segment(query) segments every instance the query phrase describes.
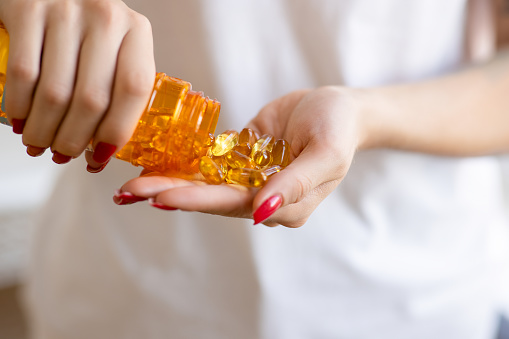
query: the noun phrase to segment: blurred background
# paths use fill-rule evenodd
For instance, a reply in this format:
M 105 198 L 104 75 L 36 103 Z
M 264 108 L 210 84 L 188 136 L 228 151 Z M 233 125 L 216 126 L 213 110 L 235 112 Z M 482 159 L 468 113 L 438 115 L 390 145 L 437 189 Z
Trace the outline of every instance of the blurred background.
M 42 157 L 32 158 L 27 155 L 21 141 L 21 136 L 12 133 L 11 128 L 0 124 L 0 145 L 5 146 L 0 148 L 0 313 L 0 338 L 23 339 L 28 337 L 26 322 L 20 300 L 31 236 L 35 224 L 34 213 L 44 202 L 50 194 L 58 176 L 63 167 L 55 164 L 51 161 L 51 152 L 47 151 Z M 509 155 L 500 157 L 500 168 L 506 179 L 505 183 L 506 205 L 509 214 Z M 507 279 L 500 284 L 507 290 L 505 299 L 501 300 L 505 314 L 509 316 L 509 267 L 506 273 Z
M 33 213 L 47 198 L 51 191 L 61 167 L 51 162 L 51 151 L 38 158 L 32 158 L 27 155 L 20 136 L 13 133 L 9 126 L 0 125 L 0 152 L 0 338 L 17 339 L 27 338 L 26 323 L 19 300 L 20 288 L 24 277 L 31 234 L 35 224 Z

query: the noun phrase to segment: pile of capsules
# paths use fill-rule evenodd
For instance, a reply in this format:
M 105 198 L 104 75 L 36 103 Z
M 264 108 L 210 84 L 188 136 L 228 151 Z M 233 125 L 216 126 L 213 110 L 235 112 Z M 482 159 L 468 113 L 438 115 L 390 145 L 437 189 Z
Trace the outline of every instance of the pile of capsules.
M 275 139 L 273 135 L 266 134 L 259 137 L 256 132 L 248 128 L 244 128 L 240 133 L 234 130 L 228 130 L 216 136 L 207 154 L 200 159 L 199 168 L 201 173 L 209 184 L 213 184 L 218 185 L 224 183 L 229 183 L 252 187 L 262 187 L 272 175 L 280 171 L 290 163 L 290 147 L 288 142 L 283 139 Z

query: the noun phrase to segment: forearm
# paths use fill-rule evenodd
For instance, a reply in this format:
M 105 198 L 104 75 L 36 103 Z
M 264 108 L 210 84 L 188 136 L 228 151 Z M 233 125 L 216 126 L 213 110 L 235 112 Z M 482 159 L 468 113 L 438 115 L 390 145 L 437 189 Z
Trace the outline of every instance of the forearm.
M 365 132 L 362 137 L 360 148 L 390 148 L 443 155 L 466 156 L 500 153 L 509 151 L 509 52 L 497 56 L 494 60 L 486 64 L 470 68 L 447 76 L 425 81 L 401 85 L 362 90 L 361 95 L 365 96 L 363 112 L 361 119 Z

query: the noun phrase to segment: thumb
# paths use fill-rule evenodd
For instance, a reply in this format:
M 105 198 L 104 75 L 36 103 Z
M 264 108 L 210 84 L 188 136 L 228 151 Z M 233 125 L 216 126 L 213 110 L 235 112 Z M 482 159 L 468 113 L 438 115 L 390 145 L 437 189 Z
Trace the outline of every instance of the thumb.
M 338 159 L 322 147 L 306 147 L 293 162 L 280 172 L 272 176 L 265 186 L 257 194 L 253 202 L 253 216 L 255 224 L 262 222 L 270 227 L 280 224 L 290 227 L 299 227 L 303 225 L 317 206 L 339 183 L 346 173 L 351 161 L 351 156 L 340 162 L 345 165 L 338 165 Z

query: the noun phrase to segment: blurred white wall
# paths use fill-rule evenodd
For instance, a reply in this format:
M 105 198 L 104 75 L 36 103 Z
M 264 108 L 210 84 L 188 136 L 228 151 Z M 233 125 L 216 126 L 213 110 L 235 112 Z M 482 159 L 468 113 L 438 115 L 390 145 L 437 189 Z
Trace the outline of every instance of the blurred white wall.
M 51 161 L 51 152 L 38 158 L 33 158 L 27 155 L 20 136 L 13 133 L 9 126 L 0 125 L 0 251 L 0 288 L 17 283 L 22 276 L 27 254 L 29 238 L 33 227 L 32 212 L 41 205 L 51 192 L 57 176 L 61 168 Z

